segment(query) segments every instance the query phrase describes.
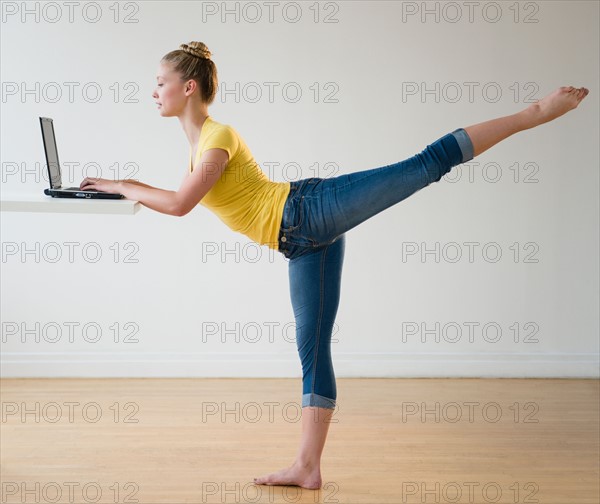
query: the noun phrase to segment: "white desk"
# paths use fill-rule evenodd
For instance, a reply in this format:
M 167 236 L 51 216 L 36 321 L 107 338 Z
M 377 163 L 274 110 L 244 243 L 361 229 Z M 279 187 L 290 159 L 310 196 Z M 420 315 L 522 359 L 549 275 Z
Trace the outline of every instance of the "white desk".
M 107 214 L 111 214 L 132 215 L 138 212 L 142 206 L 139 202 L 125 199 L 119 200 L 111 200 L 91 199 L 83 200 L 75 198 L 55 198 L 42 194 L 22 193 L 16 194 L 2 194 L 0 197 L 0 212 L 32 212 L 55 213 L 62 213 Z

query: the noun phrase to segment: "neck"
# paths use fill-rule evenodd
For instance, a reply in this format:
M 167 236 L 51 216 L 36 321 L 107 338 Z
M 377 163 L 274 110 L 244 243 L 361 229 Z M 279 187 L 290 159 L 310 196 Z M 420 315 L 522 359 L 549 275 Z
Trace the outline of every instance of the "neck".
M 191 106 L 186 108 L 180 116 L 178 116 L 179 120 L 192 149 L 198 144 L 202 127 L 206 119 L 209 115 L 206 107 L 198 106 Z

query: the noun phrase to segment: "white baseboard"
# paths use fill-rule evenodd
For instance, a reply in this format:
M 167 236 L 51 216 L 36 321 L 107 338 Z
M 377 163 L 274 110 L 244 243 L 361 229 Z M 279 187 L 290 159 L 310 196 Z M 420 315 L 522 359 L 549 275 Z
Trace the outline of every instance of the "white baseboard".
M 46 352 L 4 352 L 0 364 L 0 378 L 45 378 L 74 377 L 113 378 L 117 377 L 156 378 L 162 377 L 221 378 L 283 378 L 302 377 L 301 365 L 297 354 L 236 354 L 221 352 L 190 353 L 182 352 L 137 353 L 129 352 L 90 352 L 68 353 Z M 529 353 L 510 354 L 506 353 L 334 353 L 334 367 L 337 378 L 426 378 L 600 378 L 599 354 Z

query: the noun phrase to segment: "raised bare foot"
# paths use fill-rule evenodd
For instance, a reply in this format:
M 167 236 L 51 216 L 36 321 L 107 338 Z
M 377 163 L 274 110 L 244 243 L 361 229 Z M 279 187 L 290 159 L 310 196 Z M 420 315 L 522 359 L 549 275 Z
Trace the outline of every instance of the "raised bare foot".
M 550 94 L 533 104 L 529 106 L 530 111 L 535 115 L 535 122 L 539 125 L 545 123 L 554 119 L 577 107 L 589 92 L 587 88 L 583 87 L 579 88 L 575 88 L 572 86 L 562 86 Z
M 254 484 L 297 486 L 309 489 L 317 489 L 321 488 L 322 483 L 320 470 L 320 466 L 307 465 L 301 464 L 296 461 L 289 467 L 259 478 L 254 478 Z

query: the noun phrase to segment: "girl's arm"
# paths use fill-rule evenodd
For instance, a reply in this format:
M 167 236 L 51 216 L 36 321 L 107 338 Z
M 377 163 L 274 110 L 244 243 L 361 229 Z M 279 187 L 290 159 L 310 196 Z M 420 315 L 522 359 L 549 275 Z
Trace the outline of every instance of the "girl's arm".
M 116 186 L 116 191 L 123 195 L 128 199 L 135 200 L 156 211 L 175 216 L 184 216 L 192 210 L 219 179 L 229 162 L 229 155 L 226 150 L 219 148 L 212 148 L 203 153 L 199 162 L 194 168 L 193 172 L 186 177 L 178 191 L 171 191 L 138 184 L 127 181 L 117 181 Z
M 122 180 L 117 181 L 120 182 L 126 182 L 132 184 L 138 185 L 144 187 L 151 188 L 155 188 L 155 187 L 148 185 L 136 180 L 132 179 L 124 179 Z
M 126 181 L 116 181 L 116 191 L 125 196 L 126 199 L 138 201 L 145 206 L 159 212 L 174 216 L 178 216 L 180 211 L 178 204 L 177 192 L 173 191 L 156 188 L 142 184 L 137 184 Z
M 227 150 L 219 148 L 210 148 L 203 153 L 199 162 L 194 168 L 193 172 L 186 177 L 178 191 L 165 190 L 146 185 L 125 180 L 114 181 L 103 179 L 85 178 L 80 185 L 81 190 L 94 190 L 113 193 L 120 193 L 127 199 L 136 201 L 153 210 L 173 216 L 183 216 L 190 212 L 202 199 L 219 179 L 229 162 L 229 155 Z

